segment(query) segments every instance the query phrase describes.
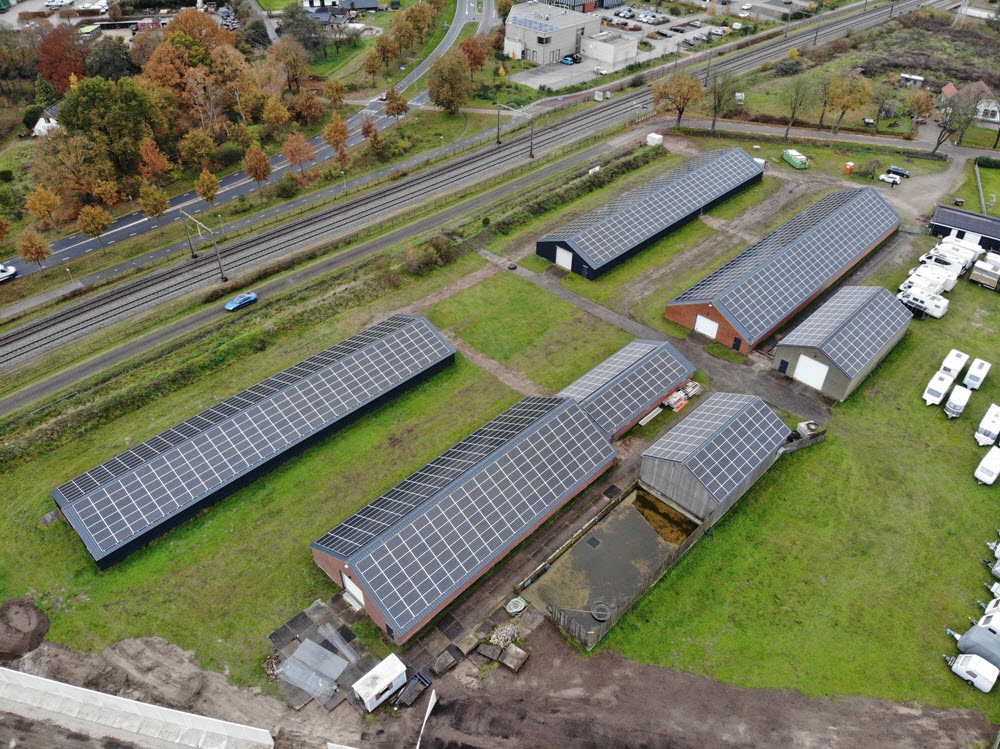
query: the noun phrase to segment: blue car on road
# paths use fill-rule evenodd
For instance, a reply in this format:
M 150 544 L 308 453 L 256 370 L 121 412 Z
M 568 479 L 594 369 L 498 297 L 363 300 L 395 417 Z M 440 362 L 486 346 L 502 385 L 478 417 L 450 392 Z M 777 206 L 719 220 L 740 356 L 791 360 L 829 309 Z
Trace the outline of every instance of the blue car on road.
M 257 301 L 257 295 L 252 292 L 240 294 L 226 304 L 225 309 L 230 312 L 235 311 L 252 304 Z

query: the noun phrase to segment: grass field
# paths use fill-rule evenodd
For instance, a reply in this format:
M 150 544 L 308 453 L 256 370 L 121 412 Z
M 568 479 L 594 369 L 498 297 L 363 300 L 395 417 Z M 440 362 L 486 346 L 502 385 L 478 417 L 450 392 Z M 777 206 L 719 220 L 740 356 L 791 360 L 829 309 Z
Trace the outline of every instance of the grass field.
M 764 479 L 615 628 L 602 646 L 644 661 L 700 673 L 744 686 L 793 688 L 811 695 L 857 694 L 932 705 L 977 707 L 995 721 L 1000 718 L 997 701 L 968 687 L 948 671 L 939 654 L 954 652 L 954 642 L 943 633 L 947 626 L 964 632 L 989 575 L 979 560 L 988 555 L 983 542 L 994 536 L 996 487 L 978 486 L 971 474 L 984 452 L 971 437 L 989 402 L 1000 400 L 1000 379 L 975 393 L 965 416 L 950 422 L 939 408 L 925 408 L 919 394 L 948 349 L 954 345 L 974 356 L 991 357 L 1000 325 L 1000 304 L 996 295 L 964 281 L 951 293 L 951 310 L 943 320 L 914 321 L 906 338 L 847 403 L 836 406 L 826 442 L 780 459 Z M 903 275 L 898 271 L 876 280 L 894 288 Z
M 558 391 L 630 341 L 631 336 L 512 274 L 501 274 L 494 276 L 435 305 L 427 311 L 428 317 L 439 327 L 448 328 L 481 352 L 524 373 L 539 386 Z
M 988 204 L 987 213 L 996 216 L 1000 216 L 1000 205 L 996 200 L 1000 195 L 1000 169 L 986 168 L 980 167 L 980 178 L 982 183 L 983 195 Z M 972 162 L 966 166 L 966 176 L 953 198 L 961 198 L 965 200 L 964 209 L 976 212 L 981 212 L 982 208 Z M 988 206 L 993 195 L 993 205 Z

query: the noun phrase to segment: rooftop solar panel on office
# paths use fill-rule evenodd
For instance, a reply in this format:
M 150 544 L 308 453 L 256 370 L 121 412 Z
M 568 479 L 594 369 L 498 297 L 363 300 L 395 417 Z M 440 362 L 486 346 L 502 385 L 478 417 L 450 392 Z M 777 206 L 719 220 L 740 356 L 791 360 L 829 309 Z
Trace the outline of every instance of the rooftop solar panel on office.
M 686 304 L 713 303 L 750 344 L 757 344 L 778 324 L 860 259 L 900 224 L 900 217 L 872 187 L 831 193 L 755 244 L 668 303 L 667 307 Z
M 854 378 L 879 354 L 887 342 L 908 325 L 913 316 L 908 309 L 884 287 L 851 286 L 842 288 L 781 341 L 779 345 L 816 347 L 823 351 L 835 365 L 849 377 Z
M 558 395 L 577 398 L 587 412 L 608 435 L 615 435 L 628 426 L 639 416 L 648 412 L 693 374 L 695 367 L 668 342 L 635 340 L 562 391 Z
M 360 547 L 352 539 L 343 546 L 336 528 L 311 546 L 346 561 L 396 633 L 409 632 L 520 540 L 556 508 L 609 465 L 616 454 L 607 439 L 576 401 L 566 398 L 528 397 L 441 456 L 471 453 L 466 469 L 433 491 L 428 490 L 405 514 L 398 514 L 383 503 L 380 507 L 382 529 Z M 423 484 L 422 469 L 402 483 Z M 498 422 L 497 440 L 489 439 L 494 422 Z M 354 528 L 351 517 L 343 525 Z M 482 453 L 484 438 L 490 448 Z
M 191 508 L 296 445 L 367 406 L 422 373 L 453 358 L 455 351 L 426 319 L 399 314 L 285 370 L 125 452 L 52 491 L 53 496 L 96 560 L 101 560 Z
M 566 241 L 594 268 L 605 265 L 643 241 L 762 174 L 764 168 L 742 149 L 734 148 L 706 152 L 644 185 L 573 221 L 546 237 L 544 241 Z
M 514 15 L 509 18 L 508 22 L 513 25 L 522 27 L 530 30 L 544 32 L 551 32 L 559 30 L 558 26 L 535 19 Z
M 755 396 L 727 393 L 713 393 L 703 404 L 644 452 L 643 456 L 682 463 L 720 504 L 724 502 L 737 487 L 785 441 L 790 431 L 762 400 Z

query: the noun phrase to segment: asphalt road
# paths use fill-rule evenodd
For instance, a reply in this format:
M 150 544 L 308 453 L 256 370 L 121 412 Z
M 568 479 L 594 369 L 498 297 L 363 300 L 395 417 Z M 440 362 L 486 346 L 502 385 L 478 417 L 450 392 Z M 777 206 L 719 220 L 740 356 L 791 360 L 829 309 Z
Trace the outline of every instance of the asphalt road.
M 124 241 L 157 227 L 157 222 L 147 219 L 141 211 L 135 211 L 115 220 L 99 240 L 75 234 L 51 244 L 52 255 L 43 267 L 48 267 L 101 249 Z M 397 91 L 404 92 L 429 70 L 433 63 L 453 46 L 466 23 L 479 21 L 479 31 L 485 31 L 498 23 L 494 0 L 483 0 L 483 12 L 477 12 L 477 0 L 459 0 L 454 19 L 450 24 L 445 36 L 431 54 L 417 65 L 397 86 Z M 381 131 L 396 123 L 385 115 L 384 104 L 375 97 L 366 107 L 347 121 L 349 136 L 347 143 L 349 147 L 356 146 L 364 140 L 360 132 L 361 121 L 366 115 L 372 118 Z M 212 208 L 192 190 L 172 199 L 167 214 L 160 220 L 164 226 L 182 219 L 181 211 L 193 214 Z M 243 171 L 221 179 L 216 202 L 225 202 L 255 191 L 259 186 L 247 177 Z M 325 161 L 333 156 L 333 151 L 320 134 L 309 141 L 315 152 L 315 158 L 307 166 Z M 272 173 L 265 185 L 276 182 L 293 169 L 284 156 L 278 155 L 271 159 Z M 15 264 L 21 276 L 29 275 L 40 270 L 37 266 L 20 262 L 17 256 L 6 260 Z M 416 110 L 430 101 L 425 90 L 410 101 L 411 110 Z

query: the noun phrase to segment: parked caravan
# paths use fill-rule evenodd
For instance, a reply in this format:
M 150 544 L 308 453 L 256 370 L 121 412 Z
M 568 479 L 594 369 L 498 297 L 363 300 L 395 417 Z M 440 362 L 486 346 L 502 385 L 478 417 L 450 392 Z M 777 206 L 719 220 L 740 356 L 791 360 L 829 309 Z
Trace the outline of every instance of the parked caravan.
M 954 378 L 947 375 L 941 372 L 937 372 L 932 378 L 925 389 L 923 396 L 926 405 L 940 405 L 946 394 L 953 384 Z
M 977 243 L 962 239 L 962 241 L 953 236 L 941 238 L 937 247 L 968 253 L 973 263 L 982 258 L 986 251 Z
M 924 277 L 936 280 L 940 280 L 944 285 L 944 290 L 949 291 L 953 290 L 958 281 L 958 274 L 941 267 L 929 265 L 918 265 L 917 267 L 910 270 L 908 274 L 909 277 Z
M 936 255 L 953 256 L 961 259 L 965 268 L 969 269 L 979 260 L 983 251 L 977 252 L 969 248 L 952 244 L 941 243 L 931 250 L 931 253 Z
M 955 385 L 945 405 L 944 409 L 946 416 L 950 419 L 959 417 L 963 413 L 971 395 L 971 390 L 961 385 Z
M 1000 665 L 1000 637 L 974 624 L 965 634 L 961 635 L 948 628 L 947 632 L 957 640 L 957 646 L 960 653 L 979 656 L 995 666 Z
M 1000 434 L 1000 406 L 992 403 L 983 418 L 975 434 L 975 439 L 980 446 L 989 446 L 994 444 Z
M 1000 669 L 990 663 L 978 655 L 966 654 L 955 657 L 945 657 L 946 661 L 951 668 L 952 672 L 960 676 L 970 685 L 986 693 L 991 691 L 1000 673 Z
M 956 255 L 943 252 L 932 251 L 919 257 L 918 262 L 923 265 L 928 265 L 942 267 L 950 271 L 959 276 L 963 275 L 968 268 L 965 263 L 964 259 Z
M 963 381 L 964 385 L 972 390 L 976 390 L 980 388 L 991 367 L 990 363 L 977 357 L 972 363 Z
M 941 318 L 948 312 L 949 301 L 940 295 L 926 293 L 916 288 L 901 292 L 895 295 L 903 304 L 916 313 L 929 315 L 935 318 Z
M 1000 470 L 1000 448 L 993 446 L 982 460 L 977 468 L 974 472 L 974 476 L 980 484 L 992 485 L 995 481 Z
M 899 291 L 906 291 L 915 290 L 919 293 L 930 295 L 940 295 L 946 291 L 945 284 L 942 280 L 933 278 L 922 274 L 914 274 L 910 276 L 898 287 Z
M 969 360 L 970 356 L 957 349 L 952 349 L 947 355 L 939 368 L 939 371 L 956 379 L 960 374 Z
M 972 282 L 996 291 L 1000 282 L 1000 255 L 992 253 L 988 253 L 986 258 L 975 263 L 970 274 L 969 278 Z

